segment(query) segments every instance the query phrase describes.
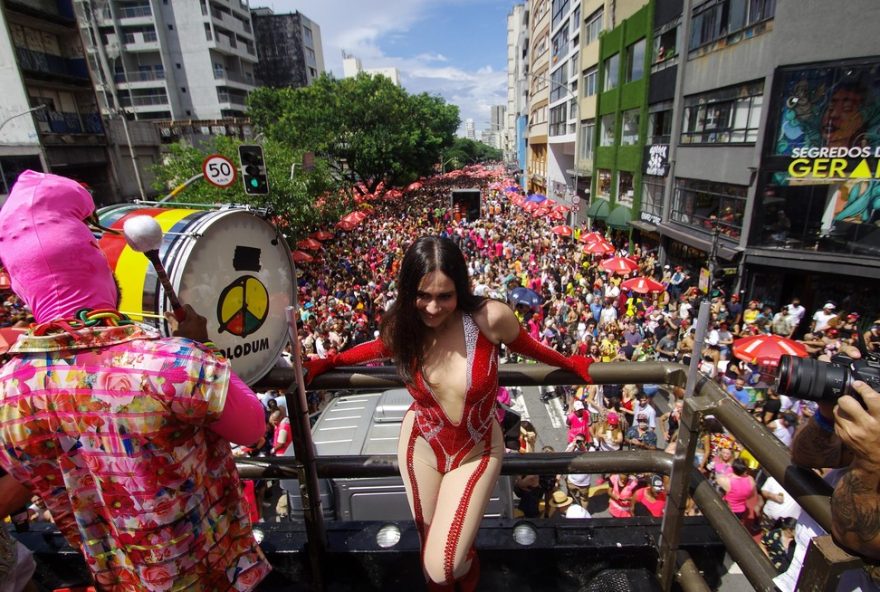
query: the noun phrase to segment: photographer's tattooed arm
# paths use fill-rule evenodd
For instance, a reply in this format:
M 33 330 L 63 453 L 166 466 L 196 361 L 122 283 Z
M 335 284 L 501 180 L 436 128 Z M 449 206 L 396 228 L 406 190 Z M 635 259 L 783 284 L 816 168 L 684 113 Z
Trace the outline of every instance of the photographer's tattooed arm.
M 846 466 L 852 461 L 852 453 L 846 448 L 838 435 L 833 431 L 825 431 L 814 418 L 803 423 L 803 427 L 799 429 L 794 438 L 792 446 L 792 462 L 801 467 L 822 469 L 827 468 L 836 468 Z M 832 405 L 821 403 L 819 412 L 826 418 L 827 425 L 833 425 Z
M 849 396 L 841 397 L 834 411 L 835 430 L 846 448 L 852 451 L 853 459 L 849 469 L 838 483 L 832 497 L 832 527 L 835 538 L 843 545 L 863 555 L 876 559 L 880 558 L 880 394 L 858 380 L 852 387 L 861 395 L 862 403 Z

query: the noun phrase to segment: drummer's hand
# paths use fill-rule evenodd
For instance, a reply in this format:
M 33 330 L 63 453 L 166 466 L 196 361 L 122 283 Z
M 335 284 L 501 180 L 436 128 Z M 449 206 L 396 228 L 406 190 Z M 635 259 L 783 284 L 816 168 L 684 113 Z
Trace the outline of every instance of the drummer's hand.
M 205 342 L 209 341 L 207 330 L 207 319 L 196 312 L 189 303 L 184 305 L 185 316 L 183 320 L 179 322 L 176 320 L 172 312 L 166 312 L 164 316 L 169 325 L 173 336 L 184 337 L 200 342 Z

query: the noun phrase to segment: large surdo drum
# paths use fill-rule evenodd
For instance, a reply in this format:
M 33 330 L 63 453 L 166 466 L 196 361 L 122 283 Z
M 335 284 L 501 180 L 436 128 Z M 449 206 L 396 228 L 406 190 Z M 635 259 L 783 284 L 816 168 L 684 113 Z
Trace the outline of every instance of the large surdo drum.
M 235 372 L 248 384 L 254 384 L 270 370 L 287 343 L 286 307 L 294 302 L 294 272 L 286 242 L 273 225 L 249 210 L 237 208 L 206 210 L 147 207 L 127 204 L 102 208 L 97 212 L 102 226 L 121 231 L 125 220 L 133 216 L 146 215 L 153 217 L 163 230 L 164 235 L 160 257 L 181 302 L 190 305 L 208 320 L 208 336 L 230 361 Z M 121 287 L 120 310 L 135 320 L 155 326 L 168 335 L 167 322 L 158 318 L 171 308 L 154 270 L 144 254 L 132 250 L 121 235 L 104 233 L 99 242 Z

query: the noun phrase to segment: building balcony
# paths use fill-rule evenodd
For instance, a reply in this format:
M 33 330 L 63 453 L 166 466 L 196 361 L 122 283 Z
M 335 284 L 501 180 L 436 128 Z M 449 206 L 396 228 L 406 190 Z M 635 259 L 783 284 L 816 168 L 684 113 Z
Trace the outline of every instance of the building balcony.
M 130 71 L 126 73 L 115 73 L 114 80 L 117 87 L 121 89 L 146 89 L 155 88 L 165 90 L 165 75 L 164 71 L 140 71 L 132 72 Z
M 158 51 L 160 48 L 156 32 L 153 31 L 149 32 L 134 32 L 125 34 L 122 40 L 125 46 L 125 51 L 134 52 Z
M 211 16 L 214 24 L 251 40 L 253 40 L 253 33 L 249 21 L 245 22 L 237 18 L 226 12 L 222 12 L 217 10 L 211 10 Z
M 218 90 L 217 94 L 221 109 L 239 110 L 243 111 L 247 108 L 246 104 L 247 98 L 247 93 L 235 93 Z
M 71 0 L 7 0 L 5 3 L 10 11 L 26 14 L 51 21 L 57 23 L 70 24 L 75 22 L 75 17 L 73 9 L 73 4 Z
M 218 84 L 246 91 L 254 90 L 255 86 L 255 80 L 252 76 L 248 77 L 222 69 L 214 69 L 214 77 Z
M 104 129 L 100 114 L 96 112 L 81 114 L 75 112 L 41 111 L 35 114 L 40 134 L 70 134 L 103 135 Z
M 81 58 L 68 58 L 36 51 L 16 46 L 16 53 L 19 65 L 23 72 L 27 73 L 44 75 L 56 79 L 60 77 L 69 82 L 79 82 L 90 84 L 90 79 L 85 59 Z
M 127 96 L 119 96 L 119 103 L 121 107 L 131 108 L 135 111 L 139 111 L 138 107 L 150 107 L 146 110 L 155 111 L 155 106 L 164 107 L 170 106 L 167 94 L 163 94 L 144 95 L 131 97 Z

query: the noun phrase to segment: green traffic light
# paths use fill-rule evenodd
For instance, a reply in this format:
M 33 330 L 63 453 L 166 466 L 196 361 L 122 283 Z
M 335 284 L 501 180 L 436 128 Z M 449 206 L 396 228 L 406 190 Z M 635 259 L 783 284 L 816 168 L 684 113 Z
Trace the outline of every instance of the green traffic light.
M 251 179 L 250 181 L 250 185 L 255 188 L 257 188 L 259 184 L 259 181 L 256 179 Z

